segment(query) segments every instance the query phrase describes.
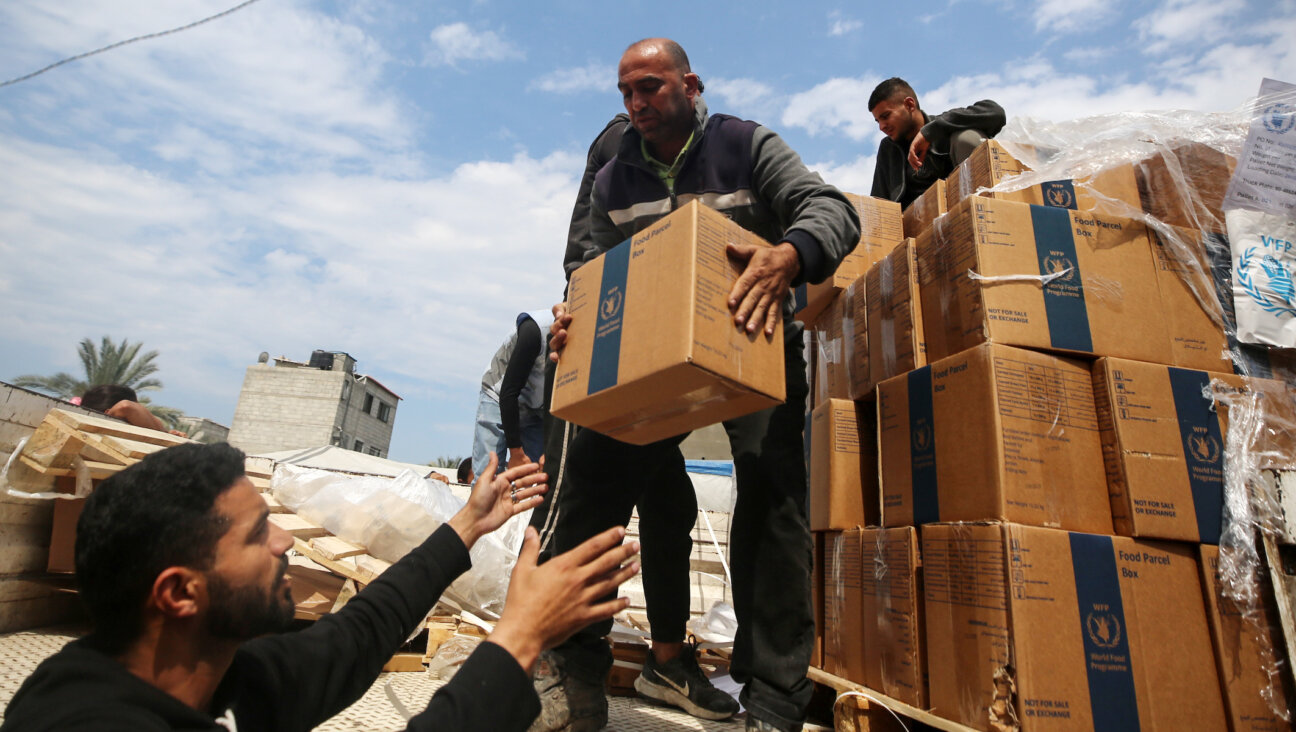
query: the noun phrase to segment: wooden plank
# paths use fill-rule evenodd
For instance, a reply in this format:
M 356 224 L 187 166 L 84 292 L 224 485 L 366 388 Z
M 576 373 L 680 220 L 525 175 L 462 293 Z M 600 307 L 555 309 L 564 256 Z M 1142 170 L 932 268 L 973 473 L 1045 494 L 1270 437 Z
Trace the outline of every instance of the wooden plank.
M 170 445 L 163 445 L 110 435 L 100 435 L 99 439 L 114 450 L 134 460 L 138 460 L 164 449 Z
M 269 518 L 272 523 L 290 533 L 296 538 L 303 539 L 308 539 L 329 534 L 328 530 L 312 523 L 295 514 L 289 513 L 276 514 L 272 513 Z
M 288 508 L 284 506 L 275 498 L 270 493 L 262 492 L 261 494 L 267 505 L 272 513 L 288 513 L 290 512 Z
M 249 482 L 259 491 L 264 493 L 270 489 L 270 480 L 256 476 L 247 475 Z
M 324 557 L 314 550 L 306 540 L 294 538 L 294 551 L 312 560 L 325 567 L 330 571 L 343 577 L 365 583 L 372 580 L 371 576 L 366 579 L 366 573 L 360 571 L 357 567 L 354 558 L 348 558 L 341 560 L 332 560 Z
M 869 721 L 881 726 L 889 724 L 890 717 L 889 710 L 901 716 L 946 732 L 976 732 L 973 728 L 937 716 L 925 710 L 917 708 L 856 683 L 829 673 L 818 668 L 810 667 L 806 677 L 813 682 L 833 689 L 839 696 L 845 692 L 862 692 L 872 699 L 850 697 L 852 700 L 850 709 L 867 713 Z M 856 729 L 871 729 L 868 725 Z
M 77 431 L 60 422 L 47 420 L 39 425 L 24 446 L 21 455 L 26 458 L 25 462 L 34 469 L 49 468 L 63 468 L 71 466 L 74 458 L 78 456 L 86 446 L 86 438 Z
M 78 414 L 62 409 L 52 409 L 49 416 L 78 431 L 153 444 L 162 448 L 192 442 L 186 438 L 173 435 L 167 432 L 136 426 L 107 416 Z
M 103 480 L 128 467 L 123 465 L 85 460 L 84 464 L 89 471 L 89 475 L 92 480 Z M 70 467 L 61 468 L 43 467 L 24 454 L 18 457 L 24 464 L 43 475 L 54 477 L 76 477 L 77 469 Z
M 367 553 L 367 549 L 335 536 L 330 535 L 318 537 L 311 540 L 311 546 L 324 557 L 335 560 Z
M 247 456 L 245 459 L 245 473 L 250 477 L 256 477 L 270 479 L 272 476 L 275 463 L 273 459 L 254 456 Z
M 382 669 L 385 672 L 421 672 L 426 670 L 424 664 L 424 654 L 420 653 L 397 653 L 385 663 Z
M 367 554 L 363 554 L 352 558 L 356 562 L 357 570 L 367 578 L 356 580 L 364 584 L 367 584 L 375 579 L 388 569 L 392 564 L 385 561 Z

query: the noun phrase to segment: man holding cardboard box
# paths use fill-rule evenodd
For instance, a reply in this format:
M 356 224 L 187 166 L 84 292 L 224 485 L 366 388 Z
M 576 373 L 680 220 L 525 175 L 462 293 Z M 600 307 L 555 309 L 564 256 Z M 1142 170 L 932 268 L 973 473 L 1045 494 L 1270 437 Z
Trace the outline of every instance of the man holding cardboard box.
M 799 730 L 813 686 L 805 677 L 814 637 L 810 595 L 811 539 L 805 514 L 806 482 L 802 432 L 807 389 L 800 325 L 792 319 L 788 285 L 825 279 L 859 238 L 859 219 L 848 199 L 809 170 L 782 140 L 762 126 L 725 115 L 710 115 L 697 103 L 698 81 L 679 45 L 664 38 L 633 43 L 620 60 L 618 85 L 633 127 L 625 133 L 616 159 L 597 173 L 593 195 L 592 237 L 596 252 L 605 252 L 688 202 L 699 199 L 771 244 L 728 244 L 728 255 L 742 270 L 727 297 L 733 323 L 752 335 L 770 337 L 783 325 L 785 403 L 725 422 L 734 457 L 738 492 L 730 533 L 735 607 L 739 622 L 731 674 L 745 685 L 741 699 L 748 710 L 747 729 Z M 626 444 L 586 428 L 574 439 L 555 489 L 553 527 L 544 537 L 546 551 L 558 553 L 605 528 L 627 521 L 637 496 L 653 486 L 641 477 L 650 467 L 678 453 L 682 435 L 643 445 Z M 611 658 L 604 636 L 611 626 L 605 621 L 582 630 L 549 659 L 558 672 L 536 684 L 564 687 L 567 715 L 543 713 L 562 729 L 597 729 L 607 722 L 602 686 Z M 560 305 L 550 344 L 555 353 L 563 349 L 573 317 Z
M 894 77 L 879 84 L 869 98 L 868 107 L 885 136 L 879 146 L 871 195 L 895 201 L 906 207 L 938 179 L 944 179 L 985 139 L 994 137 L 1004 126 L 1006 117 L 1003 107 L 990 100 L 982 100 L 966 108 L 955 108 L 930 118 L 921 110 L 913 88 L 901 78 Z

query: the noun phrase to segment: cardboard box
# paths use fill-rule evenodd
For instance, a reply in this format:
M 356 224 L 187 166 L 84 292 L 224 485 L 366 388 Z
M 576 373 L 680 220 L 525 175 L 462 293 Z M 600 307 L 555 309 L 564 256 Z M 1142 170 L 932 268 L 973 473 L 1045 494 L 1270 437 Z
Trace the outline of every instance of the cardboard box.
M 892 529 L 863 529 L 860 542 L 863 555 L 863 643 L 865 655 L 865 685 L 918 708 L 927 708 L 926 660 L 923 647 L 921 565 L 917 532 L 912 526 Z
M 1201 592 L 1194 547 L 1015 525 L 935 525 L 921 528 L 930 698 L 933 713 L 978 729 L 1065 732 L 1127 730 L 1224 730 L 1226 721 Z
M 1046 150 L 1027 147 L 1023 151 L 1035 157 L 1025 160 L 1016 159 L 999 141 L 991 139 L 976 148 L 972 154 L 950 174 L 946 181 L 946 210 L 952 210 L 968 196 L 978 195 L 1002 200 L 1082 211 L 1100 210 L 1125 215 L 1134 215 L 1142 209 L 1134 166 L 1128 164 L 1114 165 L 1085 178 L 1048 181 L 1013 191 L 977 193 L 980 188 L 991 188 L 1011 178 L 1032 170 L 1031 162 Z
M 927 361 L 920 296 L 919 292 L 915 241 L 910 239 L 902 246 L 894 250 L 871 268 L 866 276 L 868 338 L 869 358 L 869 378 L 864 391 L 871 394 L 878 383 L 925 365 Z
M 51 530 L 47 571 L 51 573 L 75 573 L 75 550 L 76 526 L 85 504 L 86 498 L 59 498 L 54 501 L 53 517 Z
M 759 237 L 694 201 L 581 267 L 571 276 L 567 306 L 573 318 L 555 375 L 551 411 L 555 416 L 632 444 L 645 444 L 779 404 L 785 400 L 782 322 L 772 337 L 747 334 L 733 324 L 726 301 L 741 268 L 726 256 L 726 243 L 765 244 Z
M 854 349 L 853 335 L 855 330 L 852 323 L 845 322 L 850 318 L 848 303 L 842 292 L 834 296 L 829 304 L 818 316 L 809 329 L 813 331 L 816 350 L 814 361 L 815 371 L 812 406 L 817 407 L 832 399 L 849 399 L 849 380 L 847 360 Z
M 903 233 L 906 238 L 915 238 L 931 225 L 933 221 L 947 211 L 946 190 L 946 182 L 939 179 L 920 196 L 912 201 L 903 211 Z
M 1171 355 L 1158 280 L 1146 227 L 1130 219 L 971 197 L 946 214 L 941 227 L 932 227 L 919 239 L 917 253 L 928 358 L 934 361 L 986 341 L 1067 353 L 1115 356 L 1168 364 Z
M 1222 203 L 1237 163 L 1234 157 L 1202 143 L 1187 140 L 1171 142 L 1164 150 L 1135 164 L 1134 168 L 1142 209 L 1156 218 L 1171 225 L 1213 232 L 1225 232 Z
M 1087 364 L 1032 351 L 991 344 L 980 346 L 883 382 L 877 389 L 883 526 L 906 526 L 942 521 L 995 520 L 1112 534 L 1111 514 L 1090 373 Z
M 1227 433 L 1226 410 L 1215 408 L 1214 399 L 1202 394 L 1212 379 L 1222 379 L 1239 389 L 1245 386 L 1241 377 L 1105 357 L 1093 365 L 1093 380 L 1115 531 L 1120 535 L 1218 544 L 1220 536 L 1223 506 L 1225 437 Z
M 1275 732 L 1294 729 L 1292 724 L 1281 719 L 1274 709 L 1288 710 L 1287 689 L 1282 680 L 1285 675 L 1278 669 L 1276 650 L 1284 648 L 1271 586 L 1264 572 L 1259 573 L 1260 585 L 1253 619 L 1244 618 L 1244 611 L 1234 599 L 1223 592 L 1219 576 L 1220 549 L 1216 546 L 1204 545 L 1199 548 L 1202 585 L 1209 624 L 1231 732 Z M 1266 670 L 1275 671 L 1272 680 Z M 1272 702 L 1264 698 L 1271 694 Z
M 903 241 L 902 213 L 899 204 L 888 200 L 845 193 L 855 208 L 861 220 L 861 237 L 855 248 L 845 257 L 831 276 L 819 284 L 803 284 L 794 290 L 794 302 L 798 318 L 804 323 L 812 323 L 837 294 L 860 277 L 878 260 Z
M 1149 229 L 1171 352 L 1170 363 L 1180 367 L 1222 373 L 1233 373 L 1233 364 L 1228 351 L 1229 345 L 1224 329 L 1225 317 L 1219 291 L 1212 277 L 1212 262 L 1205 234 L 1196 230 L 1171 227 L 1165 232 Z
M 833 399 L 815 409 L 811 419 L 809 472 L 810 484 L 809 524 L 812 531 L 834 530 L 879 523 L 877 477 L 877 450 L 874 407 L 872 403 Z
M 852 528 L 827 536 L 825 547 L 826 554 L 824 583 L 825 603 L 824 670 L 860 684 L 865 684 L 865 669 L 863 629 L 862 559 L 860 541 L 861 528 Z

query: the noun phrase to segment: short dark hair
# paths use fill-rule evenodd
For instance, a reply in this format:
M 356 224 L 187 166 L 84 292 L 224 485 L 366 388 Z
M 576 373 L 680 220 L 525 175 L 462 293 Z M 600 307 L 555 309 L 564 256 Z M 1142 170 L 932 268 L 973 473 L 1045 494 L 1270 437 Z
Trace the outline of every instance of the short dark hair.
M 229 519 L 212 511 L 217 498 L 245 474 L 243 452 L 224 443 L 208 444 L 189 443 L 161 450 L 105 480 L 89 496 L 77 525 L 75 552 L 76 578 L 82 600 L 93 623 L 92 642 L 107 653 L 119 653 L 140 634 L 143 606 L 159 573 L 171 566 L 186 566 L 205 571 L 213 565 L 216 541 L 229 529 Z
M 463 484 L 469 483 L 469 479 L 472 474 L 472 461 L 471 457 L 467 457 L 462 459 L 457 468 L 457 482 Z
M 121 400 L 138 401 L 137 393 L 131 388 L 123 385 L 112 384 L 90 386 L 82 396 L 80 406 L 100 412 L 105 412 Z
M 912 97 L 917 102 L 918 98 L 912 87 L 905 81 L 898 77 L 893 77 L 878 84 L 870 96 L 868 102 L 868 109 L 870 113 L 881 102 L 897 98 Z

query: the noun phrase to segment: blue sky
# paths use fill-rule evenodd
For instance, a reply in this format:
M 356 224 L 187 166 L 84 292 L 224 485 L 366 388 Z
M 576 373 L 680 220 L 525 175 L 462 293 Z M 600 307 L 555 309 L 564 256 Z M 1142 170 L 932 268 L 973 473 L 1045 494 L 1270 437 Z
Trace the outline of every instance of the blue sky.
M 0 89 L 0 376 L 79 370 L 74 348 L 81 337 L 131 338 L 159 351 L 163 389 L 153 401 L 230 424 L 245 370 L 262 350 L 304 361 L 315 348 L 347 351 L 372 375 L 401 395 L 390 457 L 413 462 L 469 453 L 479 376 L 518 312 L 548 306 L 561 296 L 564 237 L 588 143 L 619 106 L 614 67 L 624 46 L 644 36 L 665 35 L 680 41 L 706 84 L 709 107 L 760 121 L 783 135 L 811 167 L 845 190 L 867 194 L 879 135 L 864 104 L 873 85 L 894 74 L 910 80 L 929 112 L 992 97 L 1013 117 L 1063 122 L 1098 114 L 1165 109 L 1231 111 L 1255 94 L 1264 76 L 1296 83 L 1296 1 L 959 0 L 942 3 L 595 3 L 564 0 L 548 3 L 261 0 L 235 13 L 184 32 L 125 46 Z M 120 40 L 189 24 L 238 4 L 234 0 L 10 1 L 0 6 L 0 81 Z

